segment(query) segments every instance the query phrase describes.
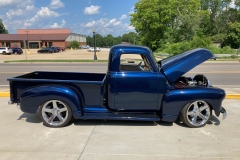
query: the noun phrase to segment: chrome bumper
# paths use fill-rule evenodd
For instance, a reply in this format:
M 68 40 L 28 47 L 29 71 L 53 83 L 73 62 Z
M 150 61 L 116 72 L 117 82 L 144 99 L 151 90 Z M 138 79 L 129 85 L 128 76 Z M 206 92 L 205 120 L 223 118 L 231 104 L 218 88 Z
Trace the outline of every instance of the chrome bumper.
M 227 116 L 227 113 L 225 109 L 222 107 L 221 106 L 220 114 L 221 112 L 223 116 L 222 117 L 223 121 Z

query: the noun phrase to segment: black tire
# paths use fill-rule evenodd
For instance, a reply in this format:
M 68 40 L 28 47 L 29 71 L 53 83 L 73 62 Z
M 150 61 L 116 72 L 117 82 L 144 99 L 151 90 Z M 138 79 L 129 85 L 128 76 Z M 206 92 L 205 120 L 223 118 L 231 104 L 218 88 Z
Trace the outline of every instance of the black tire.
M 7 52 L 3 51 L 2 54 L 5 55 L 6 53 Z
M 49 127 L 56 128 L 62 127 L 68 124 L 69 122 L 72 118 L 72 112 L 70 108 L 66 103 L 59 100 L 49 100 L 41 105 L 39 111 L 39 115 L 44 124 L 45 125 Z
M 191 128 L 197 128 L 205 126 L 210 120 L 212 116 L 212 110 L 210 106 L 204 101 L 200 100 L 199 100 L 189 103 L 183 107 L 180 113 L 179 117 L 183 123 L 190 127 Z M 203 117 L 205 118 L 202 118 Z

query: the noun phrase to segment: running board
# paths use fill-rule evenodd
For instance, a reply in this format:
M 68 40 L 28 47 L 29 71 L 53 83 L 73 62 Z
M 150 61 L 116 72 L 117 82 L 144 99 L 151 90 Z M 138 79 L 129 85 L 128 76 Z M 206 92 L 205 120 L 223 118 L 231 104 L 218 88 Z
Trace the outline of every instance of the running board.
M 138 112 L 140 113 L 132 112 L 133 113 L 129 112 L 128 113 L 120 112 L 109 112 L 109 111 L 105 109 L 101 110 L 98 109 L 93 111 L 94 110 L 89 111 L 91 110 L 86 109 L 83 115 L 84 116 L 79 117 L 79 119 L 96 119 L 113 120 L 127 120 L 144 121 L 159 121 L 160 119 L 161 118 L 154 113 L 155 112 L 149 113 L 144 113 Z

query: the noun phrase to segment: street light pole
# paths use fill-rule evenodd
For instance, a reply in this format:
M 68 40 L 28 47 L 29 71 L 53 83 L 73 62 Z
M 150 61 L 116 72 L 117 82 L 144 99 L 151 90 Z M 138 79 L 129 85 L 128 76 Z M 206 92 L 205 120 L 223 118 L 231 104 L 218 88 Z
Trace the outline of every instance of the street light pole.
M 94 60 L 97 60 L 96 49 L 96 29 L 94 28 L 92 28 L 94 41 Z
M 28 50 L 28 54 L 30 54 L 29 47 L 28 34 L 29 31 L 24 31 L 27 32 L 27 44 Z

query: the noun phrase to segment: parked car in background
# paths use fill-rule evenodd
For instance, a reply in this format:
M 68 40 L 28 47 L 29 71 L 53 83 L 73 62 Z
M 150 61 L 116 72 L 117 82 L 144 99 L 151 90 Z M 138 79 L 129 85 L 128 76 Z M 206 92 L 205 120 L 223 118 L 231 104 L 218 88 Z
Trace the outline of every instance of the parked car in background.
M 10 48 L 12 49 L 12 53 L 16 54 L 20 54 L 19 55 L 23 53 L 23 50 L 20 48 Z
M 87 50 L 90 52 L 94 52 L 94 47 L 91 47 Z M 100 48 L 98 47 L 96 47 L 96 52 L 100 52 Z
M 54 53 L 59 52 L 59 49 L 56 47 L 50 47 L 53 51 Z
M 57 49 L 57 52 L 61 52 L 62 51 L 60 47 L 55 46 L 51 46 Z
M 7 54 L 10 55 L 13 53 L 12 49 L 8 47 L 0 47 L 0 54 L 7 55 Z
M 39 53 L 53 53 L 54 52 L 53 48 L 49 47 L 45 48 L 42 49 L 37 51 Z
M 85 49 L 89 49 L 91 47 L 88 45 L 83 45 L 78 48 Z
M 61 51 L 65 51 L 65 48 L 64 47 L 60 47 Z

